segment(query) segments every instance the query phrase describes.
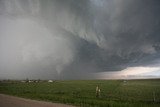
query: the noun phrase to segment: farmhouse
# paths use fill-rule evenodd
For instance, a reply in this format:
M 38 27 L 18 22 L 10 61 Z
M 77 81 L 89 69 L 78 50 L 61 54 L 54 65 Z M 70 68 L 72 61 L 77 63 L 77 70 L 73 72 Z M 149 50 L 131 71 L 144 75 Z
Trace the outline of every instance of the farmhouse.
M 31 80 L 29 80 L 29 83 L 34 82 Z
M 48 80 L 49 83 L 53 82 L 53 80 Z

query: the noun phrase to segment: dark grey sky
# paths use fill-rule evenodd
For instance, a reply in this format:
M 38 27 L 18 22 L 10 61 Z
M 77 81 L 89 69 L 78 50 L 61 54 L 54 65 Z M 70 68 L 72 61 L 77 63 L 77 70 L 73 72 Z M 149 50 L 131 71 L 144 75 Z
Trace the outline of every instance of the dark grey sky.
M 158 0 L 0 0 L 0 78 L 7 78 L 16 79 L 30 78 L 53 79 L 70 79 L 74 78 L 78 79 L 89 78 L 99 78 L 95 76 L 91 73 L 114 72 L 114 73 L 125 70 L 131 67 L 145 67 L 158 68 L 160 64 L 160 1 Z M 154 75 L 158 72 L 157 70 Z

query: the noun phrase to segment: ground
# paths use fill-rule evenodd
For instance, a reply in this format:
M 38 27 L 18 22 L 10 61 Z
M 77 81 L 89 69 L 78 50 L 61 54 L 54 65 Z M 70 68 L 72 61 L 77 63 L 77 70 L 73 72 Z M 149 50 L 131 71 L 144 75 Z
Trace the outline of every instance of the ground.
M 0 93 L 27 98 L 31 99 L 42 100 L 57 103 L 71 104 L 71 105 L 87 107 L 115 107 L 119 106 L 128 107 L 128 106 L 133 107 L 159 107 L 160 105 L 160 79 L 151 79 L 147 80 L 87 80 L 65 81 L 55 81 L 51 83 L 45 82 L 47 81 L 43 81 L 36 83 L 23 83 L 15 81 L 5 82 L 4 81 L 0 83 Z M 97 84 L 101 90 L 100 97 L 96 98 L 96 88 Z
M 22 98 L 15 97 L 2 94 L 0 94 L 0 107 L 75 107 L 73 106 L 67 105 L 55 103 L 46 102 L 40 101 L 31 100 Z

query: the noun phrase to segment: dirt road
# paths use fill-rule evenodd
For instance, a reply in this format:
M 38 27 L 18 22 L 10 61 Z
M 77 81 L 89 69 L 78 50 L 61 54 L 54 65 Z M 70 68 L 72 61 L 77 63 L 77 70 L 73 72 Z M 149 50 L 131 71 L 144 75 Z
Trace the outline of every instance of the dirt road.
M 0 107 L 74 107 L 74 106 L 62 104 L 48 102 L 38 101 L 32 100 L 21 98 L 11 96 L 2 94 L 0 94 Z

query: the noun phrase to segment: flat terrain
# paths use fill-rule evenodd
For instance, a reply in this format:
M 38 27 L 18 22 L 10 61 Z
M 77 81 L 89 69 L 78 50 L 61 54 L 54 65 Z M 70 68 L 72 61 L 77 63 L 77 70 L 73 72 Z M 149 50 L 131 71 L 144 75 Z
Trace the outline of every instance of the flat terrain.
M 71 105 L 87 107 L 140 107 L 160 107 L 160 79 L 153 79 L 148 80 L 87 80 L 65 81 L 55 81 L 51 83 L 45 82 L 47 81 L 42 81 L 37 83 L 31 82 L 33 83 L 22 83 L 19 81 L 1 81 L 0 84 L 0 93 L 27 98 L 31 99 L 47 101 L 57 103 L 71 104 Z M 95 89 L 98 84 L 101 89 L 100 97 L 98 98 L 95 97 Z
M 22 98 L 15 97 L 6 95 L 0 94 L 0 107 L 73 107 L 73 106 L 61 104 L 53 103 L 46 102 L 40 101 L 31 100 Z

